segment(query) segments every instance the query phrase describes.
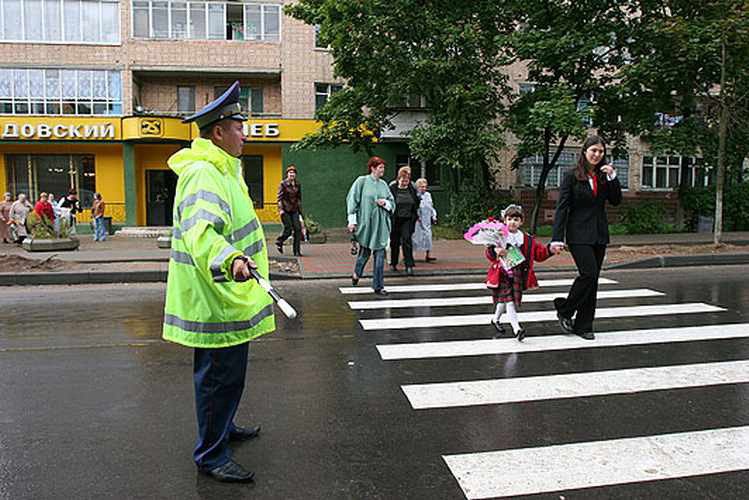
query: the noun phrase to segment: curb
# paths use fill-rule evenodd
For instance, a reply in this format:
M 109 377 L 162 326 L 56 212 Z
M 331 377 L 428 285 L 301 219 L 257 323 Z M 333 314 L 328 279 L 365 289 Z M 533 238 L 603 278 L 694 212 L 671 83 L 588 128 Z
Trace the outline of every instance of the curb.
M 63 285 L 102 284 L 151 283 L 165 283 L 167 279 L 167 270 L 162 271 L 138 271 L 120 272 L 102 271 L 80 272 L 58 272 L 17 274 L 11 273 L 0 273 L 0 286 Z M 278 281 L 300 279 L 299 276 L 275 273 L 270 273 L 270 279 Z
M 628 262 L 607 266 L 604 268 L 610 270 L 625 269 L 644 269 L 674 267 L 685 267 L 715 265 L 732 265 L 749 264 L 749 254 L 697 254 L 699 255 L 679 256 L 658 256 L 631 262 Z
M 162 271 L 135 271 L 123 272 L 101 271 L 77 272 L 64 271 L 58 272 L 15 274 L 17 273 L 0 273 L 0 286 L 63 285 L 95 284 L 148 283 L 167 282 L 167 270 Z M 742 254 L 703 254 L 688 256 L 658 256 L 641 260 L 604 266 L 604 270 L 648 269 L 659 268 L 719 265 L 734 265 L 749 264 L 749 253 Z M 270 279 L 279 281 L 294 280 L 339 279 L 351 278 L 348 273 L 318 273 L 305 276 L 285 273 L 270 273 Z M 414 277 L 462 275 L 484 275 L 486 271 L 482 269 L 471 268 L 467 269 L 448 269 L 417 272 Z M 538 269 L 536 273 L 565 272 L 575 272 L 576 268 L 569 266 L 555 269 Z M 406 274 L 396 274 L 386 271 L 385 278 L 406 278 Z

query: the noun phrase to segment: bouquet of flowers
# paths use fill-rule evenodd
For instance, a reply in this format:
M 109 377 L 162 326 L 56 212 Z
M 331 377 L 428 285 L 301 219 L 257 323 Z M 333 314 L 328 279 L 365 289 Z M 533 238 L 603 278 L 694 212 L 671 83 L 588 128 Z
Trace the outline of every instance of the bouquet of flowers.
M 491 217 L 472 225 L 464 235 L 464 239 L 473 244 L 478 245 L 493 245 L 500 248 L 506 248 L 506 238 L 509 233 L 507 226 L 501 222 L 497 221 Z
M 509 231 L 506 225 L 490 217 L 489 218 L 473 225 L 468 230 L 464 235 L 464 239 L 475 245 L 492 245 L 498 248 L 507 250 L 506 255 L 500 259 L 503 267 L 508 270 L 521 264 L 525 259 L 521 252 L 517 248 L 511 245 L 508 250 L 507 248 L 507 238 Z

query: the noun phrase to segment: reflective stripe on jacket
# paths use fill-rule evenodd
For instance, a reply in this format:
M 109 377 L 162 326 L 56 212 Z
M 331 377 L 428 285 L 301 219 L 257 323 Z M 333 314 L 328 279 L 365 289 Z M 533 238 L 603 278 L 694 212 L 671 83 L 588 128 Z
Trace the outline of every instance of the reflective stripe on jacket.
M 255 261 L 262 276 L 268 278 L 268 256 L 262 227 L 257 217 L 245 183 L 242 177 L 240 161 L 225 152 L 206 139 L 198 138 L 193 141 L 191 147 L 175 153 L 168 161 L 169 167 L 179 176 L 175 196 L 172 250 L 169 266 L 163 332 L 164 339 L 190 347 L 217 348 L 241 344 L 275 329 L 272 300 L 254 279 L 243 283 L 232 281 L 231 266 L 236 256 L 247 255 Z

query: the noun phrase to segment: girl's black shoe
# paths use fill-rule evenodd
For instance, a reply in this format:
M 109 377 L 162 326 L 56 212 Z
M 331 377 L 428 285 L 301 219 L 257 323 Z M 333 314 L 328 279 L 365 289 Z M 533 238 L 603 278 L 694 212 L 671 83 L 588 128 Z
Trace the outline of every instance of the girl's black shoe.
M 494 320 L 493 318 L 491 321 L 491 322 L 495 329 L 499 334 L 504 334 L 505 332 L 504 326 Z
M 524 339 L 526 335 L 526 332 L 524 328 L 520 328 L 516 333 L 516 337 L 518 341 L 522 342 Z

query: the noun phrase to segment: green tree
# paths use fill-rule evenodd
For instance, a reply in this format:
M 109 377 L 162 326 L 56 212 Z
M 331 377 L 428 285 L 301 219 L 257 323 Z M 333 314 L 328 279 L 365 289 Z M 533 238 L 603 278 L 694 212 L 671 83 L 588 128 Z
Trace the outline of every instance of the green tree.
M 510 62 L 527 64 L 532 91 L 515 94 L 508 110 L 507 124 L 518 142 L 517 153 L 513 166 L 517 168 L 526 157 L 540 154 L 544 161 L 536 189 L 530 231 L 535 232 L 541 205 L 545 197 L 546 182 L 550 172 L 557 167 L 559 157 L 569 142 L 582 139 L 591 123 L 616 121 L 609 118 L 618 112 L 612 101 L 598 99 L 616 88 L 618 75 L 627 58 L 626 48 L 631 37 L 633 8 L 631 1 L 600 0 L 596 1 L 584 0 L 572 2 L 564 0 L 526 0 L 512 3 L 517 27 L 504 41 L 507 58 Z M 624 136 L 613 130 L 601 130 L 607 141 L 623 143 Z
M 654 152 L 702 156 L 707 164 L 716 168 L 716 226 L 715 243 L 719 243 L 722 226 L 722 193 L 726 172 L 732 182 L 742 182 L 742 163 L 749 153 L 749 13 L 749 2 L 745 0 L 639 0 L 633 38 L 628 48 L 632 62 L 623 69 L 618 89 L 606 96 L 610 106 L 619 108 L 621 120 L 604 124 L 620 133 L 626 132 L 641 136 L 650 143 Z M 671 118 L 671 125 L 654 120 L 654 111 Z
M 285 8 L 286 13 L 309 24 L 318 25 L 320 41 L 329 46 L 333 56 L 335 76 L 346 80 L 345 88 L 333 95 L 315 116 L 322 122 L 321 128 L 301 141 L 297 148 L 332 146 L 347 142 L 354 149 L 370 150 L 379 132 L 393 127 L 398 101 L 412 95 L 423 96 L 428 104 L 425 118 L 410 132 L 409 143 L 412 154 L 419 159 L 450 167 L 456 180 L 458 170 L 483 166 L 485 172 L 503 145 L 503 134 L 499 119 L 503 113 L 508 76 L 501 70 L 505 63 L 501 42 L 513 29 L 513 20 L 502 2 L 479 0 L 473 2 L 397 0 L 302 0 Z

